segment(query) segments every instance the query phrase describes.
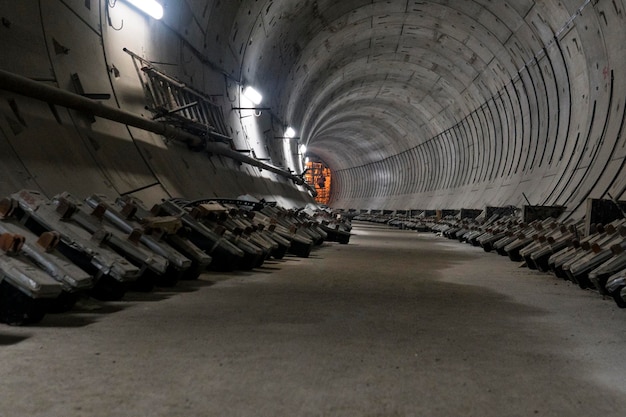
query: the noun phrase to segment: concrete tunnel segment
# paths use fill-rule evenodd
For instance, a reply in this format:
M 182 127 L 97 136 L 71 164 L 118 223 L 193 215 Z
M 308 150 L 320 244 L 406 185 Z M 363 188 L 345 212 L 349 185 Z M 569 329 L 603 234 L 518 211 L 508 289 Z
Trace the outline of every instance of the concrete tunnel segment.
M 160 22 L 151 19 L 122 1 L 16 1 L 1 1 L 0 68 L 76 93 L 77 76 L 86 92 L 110 94 L 106 104 L 149 118 L 136 68 L 123 47 L 136 52 L 168 74 L 214 97 L 223 109 L 233 149 L 296 173 L 303 168 L 298 146 L 305 142 L 309 153 L 323 159 L 333 171 L 332 207 L 350 209 L 481 208 L 487 205 L 523 205 L 525 194 L 533 205 L 565 205 L 571 214 L 581 214 L 587 197 L 623 196 L 626 189 L 624 124 L 626 88 L 624 78 L 626 30 L 623 1 L 374 1 L 370 0 L 322 1 L 163 1 L 165 16 Z M 305 189 L 276 174 L 218 156 L 193 151 L 168 138 L 13 94 L 0 92 L 1 193 L 7 194 L 21 188 L 35 188 L 50 196 L 65 189 L 81 196 L 97 192 L 111 195 L 134 194 L 150 202 L 171 196 L 192 198 L 254 194 L 296 207 L 312 199 Z M 243 85 L 259 86 L 269 111 L 256 115 L 232 109 L 246 106 L 239 93 Z M 297 129 L 299 139 L 281 139 L 287 124 Z

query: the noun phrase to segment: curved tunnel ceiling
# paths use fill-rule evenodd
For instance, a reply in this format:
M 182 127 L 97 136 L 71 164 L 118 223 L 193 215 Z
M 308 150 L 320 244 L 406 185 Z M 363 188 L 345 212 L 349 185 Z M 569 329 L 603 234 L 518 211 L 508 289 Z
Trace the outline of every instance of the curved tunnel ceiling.
M 315 144 L 320 134 L 320 121 L 328 112 L 351 115 L 357 133 L 360 129 L 355 114 L 366 120 L 371 116 L 352 101 L 349 96 L 363 100 L 367 97 L 383 111 L 392 109 L 401 114 L 406 112 L 402 108 L 404 101 L 414 102 L 413 125 L 423 126 L 424 131 L 414 132 L 409 143 L 398 136 L 394 142 L 406 144 L 402 150 L 434 136 L 487 100 L 501 85 L 505 84 L 523 61 L 516 62 L 503 45 L 524 19 L 506 2 L 486 2 L 487 7 L 472 1 L 443 2 L 391 1 L 372 2 L 366 1 L 326 2 L 306 2 L 299 9 L 293 2 L 268 2 L 262 21 L 281 21 L 277 30 L 290 35 L 272 35 L 261 45 L 263 61 L 282 60 L 284 70 L 290 71 L 286 87 L 276 77 L 275 65 L 257 65 L 259 84 L 270 86 L 269 91 L 283 91 L 278 103 L 287 102 L 286 119 L 300 122 L 304 138 L 313 152 L 325 151 L 336 156 L 329 162 L 336 170 L 349 167 L 343 161 L 355 159 L 344 151 L 345 142 L 350 140 L 350 129 L 338 131 L 337 145 L 328 149 L 328 133 L 324 150 Z M 285 61 L 282 55 L 280 42 L 285 39 L 295 40 L 293 48 L 299 50 L 295 62 Z M 489 64 L 508 69 L 500 74 L 488 74 L 490 86 L 480 91 L 481 84 L 476 83 L 477 78 L 483 76 Z M 516 6 L 524 15 L 532 3 L 522 6 L 516 1 Z M 389 136 L 386 132 L 372 132 L 373 137 Z M 263 74 L 263 68 L 272 68 L 272 74 Z M 265 25 L 256 25 L 257 30 L 266 31 Z M 253 34 L 251 40 L 261 36 Z
M 309 154 L 322 158 L 333 170 L 331 205 L 338 208 L 373 209 L 453 209 L 515 204 L 566 205 L 570 214 L 581 214 L 586 197 L 626 197 L 626 79 L 623 75 L 626 59 L 626 0 L 301 0 L 162 0 L 166 13 L 161 21 L 152 20 L 124 1 L 34 0 L 15 2 L 1 0 L 0 68 L 76 93 L 76 78 L 84 88 L 111 97 L 105 104 L 145 117 L 149 94 L 128 48 L 172 77 L 211 96 L 224 115 L 222 138 L 230 149 L 277 167 L 278 173 L 302 173 L 298 140 L 280 140 L 288 124 L 296 129 L 299 142 L 307 144 Z M 0 148 L 3 152 L 3 193 L 21 187 L 36 188 L 49 195 L 67 189 L 75 193 L 135 194 L 153 200 L 170 197 L 234 196 L 249 193 L 297 206 L 312 200 L 310 195 L 281 174 L 216 157 L 206 148 L 190 150 L 163 137 L 66 110 L 59 112 L 43 103 L 0 92 Z M 262 106 L 272 108 L 261 118 L 242 112 L 241 87 L 248 84 L 258 87 L 265 97 Z M 55 162 L 40 163 L 54 153 Z M 57 142 L 45 140 L 52 131 Z M 81 167 L 77 176 L 71 166 Z
M 242 7 L 236 20 L 240 30 L 247 26 L 250 34 L 242 59 L 242 77 L 263 86 L 270 94 L 273 106 L 288 124 L 296 126 L 310 153 L 322 157 L 337 174 L 333 203 L 340 207 L 404 208 L 499 204 L 524 204 L 522 194 L 527 193 L 535 204 L 563 204 L 576 211 L 586 196 L 602 196 L 611 188 L 614 194 L 623 194 L 622 184 L 615 180 L 622 167 L 613 166 L 606 178 L 598 178 L 611 159 L 611 149 L 603 148 L 605 142 L 617 143 L 621 113 L 608 120 L 593 119 L 600 113 L 605 118 L 624 96 L 610 96 L 615 89 L 610 76 L 613 65 L 624 68 L 619 45 L 625 40 L 622 3 L 601 1 L 534 1 L 442 0 L 420 1 L 395 0 L 303 1 L 274 0 Z

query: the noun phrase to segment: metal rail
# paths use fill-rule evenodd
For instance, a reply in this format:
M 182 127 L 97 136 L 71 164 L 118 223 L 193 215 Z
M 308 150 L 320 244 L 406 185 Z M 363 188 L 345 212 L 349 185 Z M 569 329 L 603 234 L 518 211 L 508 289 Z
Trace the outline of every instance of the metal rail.
M 125 110 L 114 108 L 104 105 L 99 102 L 71 92 L 6 71 L 0 69 L 0 89 L 76 110 L 89 113 L 96 116 L 158 134 L 186 143 L 191 147 L 202 146 L 209 153 L 223 156 L 279 175 L 290 179 L 296 184 L 304 186 L 315 196 L 316 191 L 300 177 L 275 166 L 241 154 L 222 145 L 211 143 L 203 143 L 202 139 L 192 134 L 170 126 L 164 123 L 143 118 Z

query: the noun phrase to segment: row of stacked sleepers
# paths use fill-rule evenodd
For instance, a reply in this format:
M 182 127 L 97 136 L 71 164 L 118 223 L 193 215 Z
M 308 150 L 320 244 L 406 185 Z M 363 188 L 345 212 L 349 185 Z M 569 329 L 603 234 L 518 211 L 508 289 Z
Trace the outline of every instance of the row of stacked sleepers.
M 447 221 L 431 224 L 431 229 L 451 239 L 455 239 L 481 247 L 487 252 L 496 252 L 516 262 L 521 262 L 530 269 L 545 272 L 551 272 L 559 278 L 568 280 L 582 288 L 596 291 L 603 296 L 611 296 L 619 307 L 626 308 L 626 237 L 626 219 L 619 219 L 606 224 L 592 224 L 589 233 L 584 233 L 585 227 L 584 220 L 569 220 L 560 222 L 552 218 L 525 223 L 513 215 L 503 216 L 496 215 L 484 222 L 470 221 Z
M 261 201 L 215 199 L 192 201 L 177 199 L 166 200 L 149 209 L 139 199 L 127 196 L 111 199 L 101 195 L 93 195 L 81 200 L 65 192 L 49 199 L 37 191 L 22 190 L 0 200 L 0 321 L 12 325 L 37 323 L 49 312 L 69 311 L 82 296 L 107 301 L 121 300 L 127 291 L 150 291 L 157 287 L 175 286 L 179 280 L 195 279 L 207 271 L 249 270 L 260 267 L 269 259 L 279 260 L 286 256 L 308 257 L 312 249 L 326 241 L 349 243 L 351 225 L 330 211 L 312 208 L 289 210 Z

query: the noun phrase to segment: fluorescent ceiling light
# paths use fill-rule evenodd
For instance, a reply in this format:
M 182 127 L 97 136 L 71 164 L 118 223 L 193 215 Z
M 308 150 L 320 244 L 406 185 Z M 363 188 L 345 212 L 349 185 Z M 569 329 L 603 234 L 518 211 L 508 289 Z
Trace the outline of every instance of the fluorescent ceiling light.
M 154 0 L 126 0 L 126 1 L 150 16 L 158 20 L 162 18 L 164 13 L 163 8 L 161 4 Z
M 243 91 L 243 95 L 248 99 L 255 105 L 259 105 L 262 101 L 263 98 L 261 94 L 251 86 L 247 86 Z
M 299 150 L 300 150 L 300 154 L 304 155 L 305 153 L 306 155 L 307 149 L 307 148 L 305 144 L 301 144 Z
M 287 138 L 292 138 L 294 137 L 296 133 L 294 129 L 291 127 L 287 127 L 287 128 L 284 133 L 284 136 Z

